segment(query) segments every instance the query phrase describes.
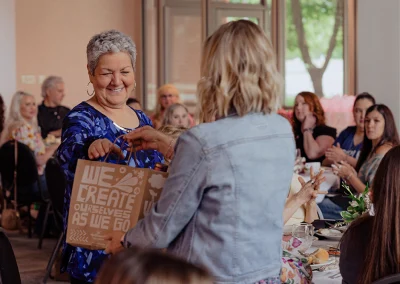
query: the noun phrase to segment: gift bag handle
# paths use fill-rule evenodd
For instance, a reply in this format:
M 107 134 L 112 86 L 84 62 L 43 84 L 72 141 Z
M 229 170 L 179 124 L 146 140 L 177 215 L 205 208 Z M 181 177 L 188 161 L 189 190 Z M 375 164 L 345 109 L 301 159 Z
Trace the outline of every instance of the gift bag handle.
M 135 147 L 131 147 L 127 161 L 129 166 L 129 162 L 133 154 L 133 158 L 135 166 L 136 167 L 138 167 L 136 159 L 137 159 Z M 114 140 L 113 145 L 116 145 L 117 140 L 123 137 L 125 135 L 120 135 Z M 108 159 L 111 152 L 112 151 L 109 151 L 106 156 L 104 160 L 104 162 L 107 162 Z M 119 162 L 120 158 L 119 157 L 117 162 Z

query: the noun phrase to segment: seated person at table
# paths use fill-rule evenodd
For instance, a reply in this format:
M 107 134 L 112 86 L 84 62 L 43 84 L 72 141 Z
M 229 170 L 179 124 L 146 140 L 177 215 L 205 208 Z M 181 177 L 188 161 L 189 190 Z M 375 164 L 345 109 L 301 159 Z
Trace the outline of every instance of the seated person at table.
M 44 139 L 50 134 L 56 137 L 61 137 L 61 133 L 62 123 L 64 118 L 71 109 L 61 105 L 61 103 L 65 95 L 65 90 L 64 83 L 61 77 L 55 76 L 49 76 L 43 81 L 42 86 L 42 96 L 44 99 L 42 103 L 38 108 L 38 113 L 37 118 L 39 126 L 41 130 L 42 138 Z
M 306 162 L 322 162 L 324 159 L 326 150 L 332 146 L 336 137 L 336 129 L 325 125 L 324 111 L 318 97 L 314 93 L 308 92 L 301 92 L 296 96 L 292 121 L 296 144 L 296 148 L 300 149 L 301 153 L 301 156 L 306 158 Z
M 396 146 L 391 149 L 383 158 L 376 172 L 371 196 L 371 200 L 374 207 L 374 216 L 366 214 L 352 222 L 342 239 L 340 249 L 341 253 L 340 258 L 340 271 L 343 278 L 343 283 L 371 283 L 387 276 L 400 273 L 400 253 L 399 249 L 400 239 L 399 229 L 400 223 L 400 185 L 399 181 L 400 171 L 400 146 Z
M 334 168 L 334 173 L 344 180 L 356 193 L 361 193 L 365 190 L 366 184 L 371 185 L 380 162 L 386 153 L 393 147 L 399 144 L 399 137 L 392 112 L 387 106 L 380 104 L 376 104 L 367 109 L 365 121 L 365 132 L 362 149 L 355 169 L 348 163 L 344 161 L 332 165 Z M 324 217 L 330 219 L 341 219 L 340 212 L 346 209 L 349 205 L 349 198 L 341 194 L 331 198 L 325 198 L 319 205 Z
M 302 182 L 298 178 L 302 179 L 298 174 L 294 174 L 292 178 L 289 195 L 287 200 L 285 204 L 284 219 L 286 227 L 287 226 L 304 222 L 311 223 L 316 219 L 318 219 L 317 209 L 315 201 L 318 192 L 312 192 L 313 197 L 306 191 L 310 190 L 306 187 L 302 186 Z M 292 206 L 291 211 L 292 214 L 288 220 L 287 219 L 288 216 L 285 216 L 285 213 L 288 212 Z M 323 177 L 321 173 L 321 180 Z
M 47 161 L 54 153 L 58 146 L 58 144 L 53 144 L 46 148 L 42 138 L 40 132 L 37 122 L 37 108 L 35 99 L 32 95 L 18 90 L 14 95 L 12 99 L 9 113 L 4 131 L 2 134 L 1 144 L 13 139 L 27 145 L 34 153 L 36 160 L 40 183 L 41 188 L 45 196 L 47 196 L 47 187 L 44 172 L 44 168 Z M 39 186 L 35 186 L 33 189 L 37 198 L 40 198 Z
M 123 251 L 113 256 L 103 265 L 95 282 L 97 284 L 114 284 L 118 283 L 129 284 L 153 284 L 157 283 L 162 284 L 212 284 L 213 282 L 209 274 L 203 269 L 171 255 L 154 249 L 142 249 L 134 247 Z
M 136 110 L 142 110 L 141 104 L 140 103 L 137 99 L 133 98 L 128 98 L 127 102 L 125 103 L 129 106 Z
M 322 164 L 325 166 L 329 166 L 333 163 L 343 161 L 345 161 L 355 168 L 360 151 L 361 151 L 362 143 L 364 136 L 364 122 L 366 110 L 371 106 L 375 104 L 375 100 L 374 97 L 367 93 L 360 93 L 356 98 L 353 107 L 353 114 L 356 125 L 347 127 L 346 129 L 341 132 L 334 142 L 334 146 L 328 149 L 325 154 L 326 157 Z

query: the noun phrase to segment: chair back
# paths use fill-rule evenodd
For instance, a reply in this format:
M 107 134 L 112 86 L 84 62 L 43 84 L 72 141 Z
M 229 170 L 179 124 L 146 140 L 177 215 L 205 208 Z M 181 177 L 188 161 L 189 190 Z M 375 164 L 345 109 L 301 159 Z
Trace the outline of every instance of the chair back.
M 0 283 L 11 283 L 20 284 L 21 282 L 20 275 L 15 256 L 11 245 L 7 237 L 1 230 L 0 232 Z
M 384 278 L 375 281 L 371 284 L 389 284 L 400 283 L 400 273 L 398 274 L 396 274 L 384 277 Z
M 38 173 L 37 169 L 36 160 L 34 154 L 27 145 L 21 143 L 14 140 L 10 140 L 1 146 L 0 151 L 0 170 L 1 178 L 3 186 L 3 190 L 10 188 L 13 184 L 14 177 L 15 159 L 15 147 L 15 143 L 17 143 L 18 150 L 17 165 L 17 177 L 18 203 L 23 202 L 27 197 L 31 195 L 29 191 L 31 190 L 34 183 L 38 181 Z M 13 190 L 11 190 L 11 191 L 13 195 Z
M 53 210 L 55 214 L 57 223 L 61 225 L 62 221 L 64 202 L 64 194 L 66 185 L 66 181 L 64 173 L 57 159 L 53 157 L 47 161 L 45 170 L 45 174 L 47 186 L 50 197 L 52 204 Z

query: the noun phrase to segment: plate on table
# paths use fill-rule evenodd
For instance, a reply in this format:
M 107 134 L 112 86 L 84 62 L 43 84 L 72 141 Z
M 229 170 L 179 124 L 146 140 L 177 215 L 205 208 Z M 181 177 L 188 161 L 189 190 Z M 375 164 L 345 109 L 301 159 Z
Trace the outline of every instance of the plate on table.
M 324 266 L 327 265 L 333 264 L 335 261 L 336 260 L 333 257 L 329 258 L 326 262 L 319 264 L 311 264 L 310 266 L 312 270 L 314 270 Z
M 324 237 L 331 240 L 340 241 L 341 237 L 342 239 L 343 234 L 342 232 L 336 229 L 320 229 L 314 234 L 318 236 Z

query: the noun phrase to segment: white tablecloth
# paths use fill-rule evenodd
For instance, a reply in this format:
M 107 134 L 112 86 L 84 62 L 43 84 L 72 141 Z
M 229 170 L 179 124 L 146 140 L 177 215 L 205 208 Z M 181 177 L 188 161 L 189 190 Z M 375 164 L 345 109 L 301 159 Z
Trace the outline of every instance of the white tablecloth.
M 338 176 L 334 175 L 331 169 L 326 169 L 324 173 L 325 181 L 322 183 L 320 187 L 320 191 L 327 191 L 332 188 L 339 188 L 340 180 Z M 325 195 L 326 194 L 319 194 L 317 198 L 316 197 L 316 202 L 319 203 L 324 199 Z M 310 179 L 310 178 L 309 174 L 308 174 L 303 173 L 299 175 L 302 176 L 305 181 L 311 180 Z

